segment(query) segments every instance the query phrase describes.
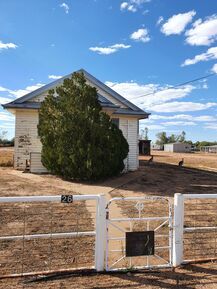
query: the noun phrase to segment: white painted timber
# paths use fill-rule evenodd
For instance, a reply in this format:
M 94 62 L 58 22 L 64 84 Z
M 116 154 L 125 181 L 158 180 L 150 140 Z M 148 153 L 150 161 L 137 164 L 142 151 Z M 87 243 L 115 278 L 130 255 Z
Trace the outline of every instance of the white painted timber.
M 16 169 L 21 169 L 21 170 L 25 169 L 26 165 L 26 161 L 30 162 L 30 154 L 31 152 L 35 152 L 40 153 L 41 151 L 42 145 L 38 136 L 38 132 L 37 128 L 38 122 L 38 111 L 29 109 L 21 110 L 17 109 L 16 111 L 15 134 L 15 143 L 14 164 Z
M 173 240 L 173 266 L 176 267 L 180 265 L 183 261 L 183 236 L 184 230 L 183 232 L 184 222 L 184 197 L 181 193 L 176 193 L 174 197 L 174 221 Z
M 47 170 L 43 165 L 41 161 L 41 153 L 31 152 L 30 157 L 30 172 L 35 173 L 43 173 L 47 172 Z
M 132 171 L 137 170 L 139 166 L 138 155 L 138 119 L 136 118 L 131 118 L 123 117 L 119 116 L 119 127 L 122 131 L 123 134 L 127 141 L 129 145 L 129 151 L 127 159 L 125 162 L 126 169 L 130 171 Z

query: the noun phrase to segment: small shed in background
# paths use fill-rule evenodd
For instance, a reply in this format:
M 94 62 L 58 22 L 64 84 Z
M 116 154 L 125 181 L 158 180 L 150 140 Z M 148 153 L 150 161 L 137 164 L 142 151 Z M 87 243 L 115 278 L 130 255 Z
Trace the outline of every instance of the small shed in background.
M 170 144 L 165 144 L 164 147 L 164 151 L 167 152 L 172 152 L 183 153 L 187 153 L 191 152 L 191 144 L 185 143 L 168 143 Z
M 164 146 L 163 145 L 153 144 L 152 143 L 151 149 L 154 150 L 159 151 L 163 151 L 164 150 Z
M 214 145 L 210 146 L 202 146 L 200 149 L 201 152 L 210 153 L 216 153 L 217 155 L 217 145 Z
M 139 154 L 142 155 L 148 155 L 148 156 L 150 155 L 151 145 L 151 140 L 139 140 Z

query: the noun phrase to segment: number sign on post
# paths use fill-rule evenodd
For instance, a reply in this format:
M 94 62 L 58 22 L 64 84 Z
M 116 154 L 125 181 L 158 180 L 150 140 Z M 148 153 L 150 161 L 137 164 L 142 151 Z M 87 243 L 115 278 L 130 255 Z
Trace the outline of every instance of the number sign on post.
M 73 195 L 62 195 L 61 198 L 61 203 L 72 203 L 73 201 Z

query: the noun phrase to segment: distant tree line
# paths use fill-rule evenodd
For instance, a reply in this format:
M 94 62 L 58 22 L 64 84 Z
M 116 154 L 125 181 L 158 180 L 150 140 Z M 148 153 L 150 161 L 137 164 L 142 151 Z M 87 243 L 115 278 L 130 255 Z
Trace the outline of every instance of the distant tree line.
M 217 141 L 213 142 L 203 141 L 198 141 L 194 143 L 192 143 L 192 144 L 199 148 L 203 146 L 208 146 L 217 145 Z
M 198 141 L 194 142 L 190 140 L 186 140 L 186 135 L 185 131 L 182 131 L 181 134 L 175 135 L 176 134 L 167 135 L 167 133 L 165 132 L 160 132 L 156 134 L 156 139 L 157 137 L 156 144 L 159 145 L 163 145 L 165 144 L 179 142 L 188 143 L 195 147 L 195 148 L 200 149 L 200 147 L 204 146 L 208 146 L 217 145 L 217 141 L 212 142 L 206 141 Z
M 3 147 L 14 146 L 14 139 L 13 137 L 10 141 L 7 137 L 7 133 L 9 132 L 1 130 L 0 131 L 0 147 Z

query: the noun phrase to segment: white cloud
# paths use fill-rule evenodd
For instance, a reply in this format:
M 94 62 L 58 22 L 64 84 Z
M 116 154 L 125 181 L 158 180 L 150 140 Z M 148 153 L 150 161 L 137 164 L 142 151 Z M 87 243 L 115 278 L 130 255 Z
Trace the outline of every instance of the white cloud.
M 12 43 L 3 43 L 1 40 L 0 42 L 0 51 L 4 49 L 7 49 L 5 50 L 10 49 L 16 49 L 18 46 L 16 44 Z
M 167 103 L 164 103 L 159 105 L 155 105 L 149 108 L 151 111 L 160 112 L 175 112 L 192 111 L 198 111 L 207 109 L 213 107 L 217 106 L 217 103 L 208 103 L 202 104 L 204 103 L 186 102 L 171 102 Z
M 127 9 L 129 10 L 127 11 L 136 12 L 137 10 L 137 8 L 133 5 L 129 5 Z
M 217 39 L 217 15 L 214 15 L 207 17 L 203 22 L 202 19 L 199 19 L 192 24 L 193 28 L 189 29 L 191 30 L 186 31 L 185 35 L 187 36 L 186 41 L 188 44 L 193 45 L 209 45 L 216 41 Z
M 96 53 L 103 55 L 108 55 L 116 52 L 120 50 L 121 49 L 127 49 L 131 47 L 131 45 L 120 44 L 116 44 L 106 47 L 91 47 L 88 49 L 94 52 L 98 52 Z
M 170 122 L 163 122 L 163 125 L 168 126 L 195 126 L 196 124 L 195 122 L 191 122 L 177 121 L 172 121 Z
M 8 90 L 8 89 L 1 86 L 0 87 L 0 91 L 3 92 L 7 92 Z
M 0 91 L 3 91 L 8 93 L 10 97 L 14 97 L 17 98 L 25 95 L 26 94 L 31 92 L 45 85 L 41 83 L 37 83 L 37 84 L 31 86 L 27 86 L 27 87 L 23 89 L 13 90 L 7 88 L 1 87 L 0 86 Z M 10 101 L 12 101 L 12 99 L 8 98 L 1 97 L 0 100 L 1 103 L 6 103 Z
M 147 9 L 145 10 L 144 10 L 142 14 L 145 15 L 149 13 L 149 10 Z
M 60 3 L 60 7 L 64 9 L 65 13 L 68 14 L 69 13 L 69 9 L 70 9 L 68 4 L 67 4 L 63 2 L 61 5 Z
M 145 28 L 141 28 L 131 34 L 130 38 L 134 40 L 143 42 L 145 43 L 150 41 L 150 36 L 148 34 L 148 30 Z
M 194 86 L 190 85 L 186 85 L 182 87 L 177 88 L 173 88 L 162 91 L 158 90 L 162 90 L 170 86 L 166 86 L 162 87 L 157 84 L 139 84 L 135 82 L 114 83 L 108 81 L 104 83 L 140 107 L 144 109 L 149 109 L 152 105 L 156 105 L 170 101 L 175 99 L 179 99 L 185 97 L 191 93 L 195 88 Z M 153 91 L 159 91 L 151 95 L 141 96 L 155 92 Z
M 205 125 L 205 128 L 216 130 L 217 130 L 217 123 L 209 123 Z
M 0 97 L 0 104 L 5 104 L 11 101 L 12 101 L 12 99 L 4 97 Z
M 141 126 L 146 127 L 150 130 L 161 130 L 165 129 L 165 126 L 158 124 L 145 124 Z
M 156 25 L 158 26 L 159 25 L 164 21 L 164 17 L 162 16 L 160 16 L 157 21 Z
M 28 86 L 24 89 L 12 90 L 8 90 L 8 91 L 10 94 L 11 95 L 17 98 L 18 98 L 27 94 L 28 93 L 29 93 L 45 85 L 41 83 L 37 83 L 37 84 L 30 86 Z
M 107 85 L 117 92 L 126 97 L 129 99 L 132 99 L 141 95 L 142 95 L 153 92 L 154 90 L 158 89 L 159 86 L 156 84 L 139 84 L 135 82 L 121 82 L 123 83 L 113 82 L 108 81 L 104 83 Z
M 142 4 L 152 1 L 150 0 L 127 0 L 129 1 L 122 2 L 120 6 L 120 10 L 122 11 L 127 10 L 134 13 L 135 12 L 139 9 L 142 8 Z
M 128 82 L 118 83 L 108 81 L 104 83 L 117 92 L 125 97 L 133 103 L 143 109 L 149 111 L 158 112 L 173 112 L 196 111 L 205 110 L 217 106 L 217 102 L 202 103 L 194 102 L 176 101 L 189 96 L 192 91 L 198 87 L 191 85 L 186 85 L 178 88 L 174 88 L 163 90 L 163 89 L 171 87 L 167 85 L 163 87 L 157 84 L 146 84 L 142 85 L 135 82 Z M 204 116 L 192 117 L 188 115 L 180 114 L 175 117 L 166 117 L 164 118 L 161 116 L 150 116 L 150 120 L 158 119 L 162 118 L 163 119 L 171 120 L 175 119 L 194 122 L 199 121 L 215 121 L 215 118 L 208 116 Z M 157 90 L 159 92 L 152 93 Z
M 48 75 L 48 78 L 51 79 L 57 80 L 58 79 L 62 78 L 62 76 L 58 75 Z
M 15 128 L 15 124 L 13 123 L 3 123 L 1 124 L 0 125 L 0 129 L 11 129 Z
M 210 122 L 217 121 L 217 115 L 216 117 L 208 115 L 196 116 L 185 114 L 180 114 L 171 116 L 163 115 L 155 115 L 151 114 L 149 118 L 151 120 L 181 120 L 197 122 Z
M 213 68 L 212 66 L 212 71 L 216 73 L 217 73 L 217 62 L 216 64 L 214 64 Z
M 0 121 L 13 121 L 14 123 L 15 117 L 14 116 L 6 112 L 1 112 L 0 110 Z
M 192 20 L 196 13 L 194 10 L 193 10 L 186 13 L 182 13 L 174 15 L 170 18 L 164 23 L 161 29 L 161 32 L 168 36 L 169 35 L 176 34 L 180 34 L 184 31 L 186 27 Z
M 207 83 L 203 83 L 202 86 L 203 89 L 208 89 L 208 84 Z
M 112 48 L 108 47 L 91 47 L 88 49 L 94 52 L 97 52 L 98 54 L 107 55 L 117 52 L 117 49 Z
M 120 6 L 121 11 L 122 10 L 127 9 L 128 5 L 128 3 L 126 2 L 122 2 Z
M 126 49 L 132 47 L 129 45 L 119 44 L 115 44 L 109 47 L 112 47 L 110 48 L 119 49 Z
M 212 47 L 210 48 L 204 53 L 196 55 L 194 58 L 190 59 L 186 59 L 182 65 L 183 66 L 185 66 L 195 64 L 201 61 L 206 61 L 214 59 L 217 59 L 217 45 L 216 47 Z

